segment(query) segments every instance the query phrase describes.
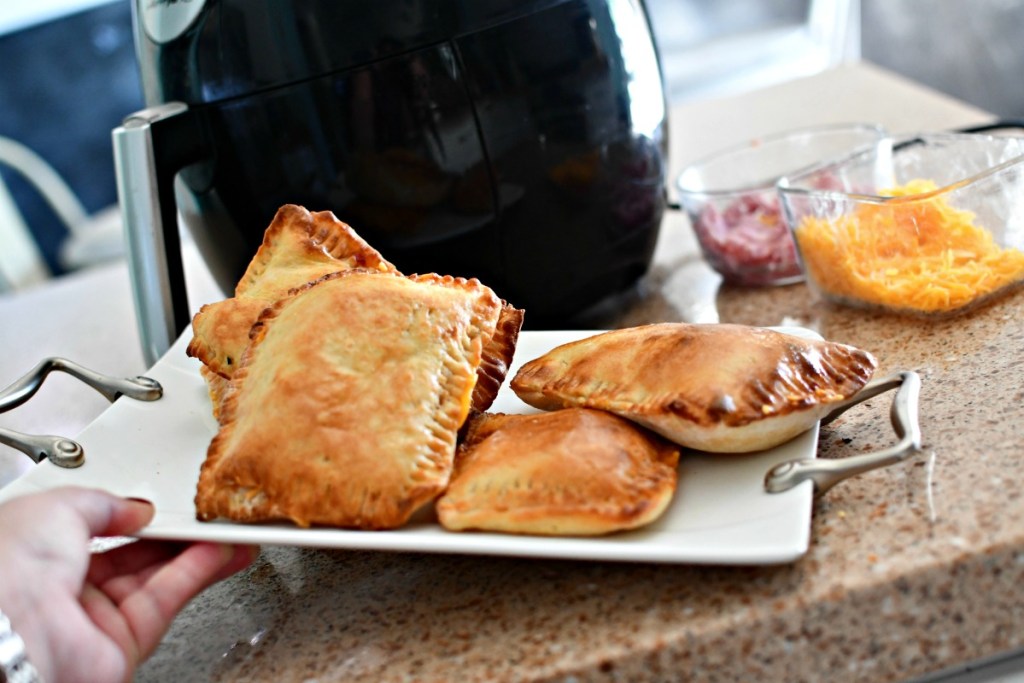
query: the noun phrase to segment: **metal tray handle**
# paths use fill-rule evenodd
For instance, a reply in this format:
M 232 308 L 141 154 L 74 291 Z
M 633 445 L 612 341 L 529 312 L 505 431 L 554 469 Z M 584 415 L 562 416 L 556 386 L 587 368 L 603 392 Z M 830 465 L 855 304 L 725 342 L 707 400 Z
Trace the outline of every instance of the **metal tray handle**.
M 74 440 L 63 437 L 51 435 L 31 435 L 6 429 L 0 428 L 0 443 L 14 448 L 21 451 L 30 457 L 34 462 L 38 463 L 47 458 L 55 465 L 66 468 L 75 468 L 84 463 L 84 451 L 81 445 Z
M 163 392 L 161 385 L 153 379 L 146 377 L 121 378 L 103 375 L 64 358 L 53 357 L 42 360 L 35 368 L 0 392 L 0 412 L 5 412 L 25 403 L 39 390 L 47 376 L 53 371 L 60 371 L 73 376 L 94 389 L 111 402 L 123 395 L 137 400 L 152 401 L 159 399 Z M 70 468 L 79 467 L 84 461 L 84 451 L 79 443 L 65 437 L 48 435 L 36 436 L 0 428 L 0 443 L 10 446 L 25 453 L 36 463 L 46 459 L 61 467 Z
M 822 495 L 841 481 L 868 471 L 900 462 L 921 449 L 921 435 L 918 417 L 918 409 L 921 381 L 917 372 L 904 371 L 868 383 L 861 392 L 839 405 L 821 420 L 821 424 L 827 424 L 853 406 L 892 389 L 898 389 L 890 410 L 890 418 L 899 442 L 889 448 L 865 454 L 836 459 L 806 459 L 783 462 L 773 467 L 765 477 L 765 487 L 768 492 L 775 493 L 785 491 L 807 480 L 813 481 L 815 497 Z

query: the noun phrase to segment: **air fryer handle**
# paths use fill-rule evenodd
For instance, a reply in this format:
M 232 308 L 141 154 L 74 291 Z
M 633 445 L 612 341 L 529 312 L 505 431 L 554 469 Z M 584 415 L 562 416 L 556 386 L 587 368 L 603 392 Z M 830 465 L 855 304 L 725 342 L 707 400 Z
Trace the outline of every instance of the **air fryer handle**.
M 189 323 L 189 312 L 177 222 L 177 210 L 174 195 L 174 179 L 181 169 L 208 156 L 207 144 L 195 114 L 183 103 L 171 102 L 131 114 L 112 134 L 118 195 L 124 229 L 138 325 L 146 362 L 152 364 L 164 354 Z

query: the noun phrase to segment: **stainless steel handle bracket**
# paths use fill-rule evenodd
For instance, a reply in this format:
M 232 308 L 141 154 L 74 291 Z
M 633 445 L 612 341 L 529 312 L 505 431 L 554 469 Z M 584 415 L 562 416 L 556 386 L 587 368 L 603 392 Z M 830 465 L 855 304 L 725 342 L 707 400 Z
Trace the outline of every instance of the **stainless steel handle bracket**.
M 153 379 L 143 376 L 128 378 L 114 377 L 98 373 L 66 359 L 53 357 L 45 359 L 28 373 L 0 391 L 0 412 L 5 412 L 26 403 L 39 389 L 50 372 L 59 371 L 71 375 L 94 389 L 111 402 L 123 395 L 137 400 L 152 401 L 159 399 L 163 393 L 161 385 Z M 36 436 L 0 428 L 0 443 L 10 446 L 25 453 L 37 463 L 45 459 L 60 467 L 71 468 L 80 466 L 84 461 L 84 451 L 79 443 L 67 438 L 58 436 Z
M 7 445 L 21 451 L 27 455 L 36 463 L 46 459 L 58 466 L 65 468 L 75 468 L 80 466 L 85 462 L 84 450 L 78 442 L 64 437 L 49 435 L 30 435 L 10 430 L 0 428 L 0 443 Z
M 807 480 L 813 481 L 815 497 L 822 495 L 838 483 L 853 476 L 902 461 L 921 449 L 921 435 L 918 417 L 918 409 L 921 381 L 917 372 L 903 371 L 890 376 L 872 381 L 860 392 L 832 410 L 821 422 L 827 424 L 853 406 L 892 389 L 898 389 L 890 410 L 890 419 L 899 441 L 891 447 L 870 453 L 837 459 L 806 459 L 783 462 L 773 467 L 765 477 L 765 487 L 768 492 L 775 493 L 785 491 Z

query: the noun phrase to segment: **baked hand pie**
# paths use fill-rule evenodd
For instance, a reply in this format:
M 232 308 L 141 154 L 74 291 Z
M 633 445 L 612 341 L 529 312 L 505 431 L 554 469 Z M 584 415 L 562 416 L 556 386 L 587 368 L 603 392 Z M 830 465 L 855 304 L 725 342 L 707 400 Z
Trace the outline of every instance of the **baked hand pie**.
M 264 310 L 296 289 L 331 273 L 357 269 L 390 274 L 399 274 L 397 270 L 348 226 L 328 211 L 312 213 L 299 206 L 287 205 L 281 207 L 265 233 L 263 242 L 237 285 L 234 297 L 202 307 L 192 320 L 193 337 L 186 351 L 187 355 L 198 358 L 206 368 L 204 374 L 216 409 L 219 395 L 230 389 L 230 380 L 249 342 L 251 328 Z M 486 339 L 473 398 L 473 410 L 484 411 L 490 406 L 504 380 L 513 356 L 525 312 L 505 302 L 493 335 Z
M 493 333 L 484 343 L 481 361 L 477 371 L 477 378 L 471 400 L 472 409 L 474 413 L 485 411 L 491 406 L 503 384 L 514 355 L 525 312 L 504 302 Z M 220 375 L 205 365 L 200 365 L 200 374 L 206 383 L 214 417 L 220 422 L 223 403 L 226 397 L 233 389 L 233 380 Z
M 536 535 L 601 535 L 650 524 L 666 510 L 676 489 L 679 448 L 638 425 L 606 412 L 579 407 L 531 415 L 483 414 L 472 419 L 457 454 L 455 467 L 448 489 L 435 505 L 439 520 L 446 529 L 458 531 L 472 529 Z
M 249 341 L 250 329 L 265 308 L 287 295 L 289 291 L 330 273 L 358 268 L 393 273 L 397 270 L 348 226 L 328 211 L 312 213 L 299 206 L 285 205 L 279 209 L 272 222 L 265 232 L 263 241 L 236 287 L 234 297 L 202 307 L 192 320 L 193 338 L 186 351 L 189 356 L 196 357 L 212 370 L 223 377 L 231 378 Z
M 547 410 L 575 406 L 607 410 L 644 425 L 683 446 L 710 452 L 747 452 L 771 448 L 812 427 L 838 403 L 856 394 L 870 380 L 877 363 L 871 354 L 848 345 L 799 337 L 761 328 L 722 324 L 663 323 L 611 331 L 561 346 L 523 365 L 509 386 L 528 405 Z
M 199 520 L 223 518 L 239 521 L 290 520 L 302 527 L 317 525 L 366 529 L 387 529 L 401 526 L 416 510 L 445 490 L 452 469 L 458 430 L 467 416 L 485 341 L 492 336 L 502 310 L 502 300 L 478 281 L 432 275 L 407 277 L 364 270 L 352 270 L 329 275 L 304 287 L 264 311 L 253 328 L 252 338 L 219 408 L 220 427 L 201 468 L 195 503 Z

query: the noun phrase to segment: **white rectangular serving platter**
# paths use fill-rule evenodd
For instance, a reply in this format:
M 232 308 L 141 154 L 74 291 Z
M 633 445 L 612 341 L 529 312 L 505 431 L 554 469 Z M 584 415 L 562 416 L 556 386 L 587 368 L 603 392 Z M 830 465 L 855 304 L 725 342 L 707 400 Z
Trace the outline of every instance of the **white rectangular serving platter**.
M 161 382 L 165 396 L 151 404 L 122 397 L 76 437 L 85 450 L 86 462 L 78 469 L 61 469 L 44 460 L 24 476 L 0 490 L 0 502 L 30 492 L 66 485 L 98 487 L 119 495 L 149 499 L 157 507 L 153 521 L 137 535 L 144 538 L 210 541 L 348 549 L 639 562 L 742 565 L 787 563 L 801 557 L 808 549 L 813 493 L 810 480 L 786 492 L 770 494 L 763 489 L 764 476 L 776 463 L 816 457 L 818 426 L 775 449 L 748 454 L 711 455 L 684 450 L 680 461 L 678 491 L 664 516 L 644 529 L 593 538 L 555 538 L 443 530 L 430 515 L 421 515 L 402 529 L 391 531 L 362 531 L 322 528 L 302 529 L 290 524 L 245 525 L 228 522 L 197 522 L 193 502 L 200 466 L 217 428 L 198 363 L 184 354 L 191 333 L 189 329 L 147 375 Z M 526 331 L 521 334 L 509 379 L 521 364 L 563 343 L 594 334 L 586 331 Z M 511 413 L 535 412 L 515 396 L 505 383 L 491 411 Z M 800 328 L 776 328 L 796 335 L 818 337 L 814 332 Z

